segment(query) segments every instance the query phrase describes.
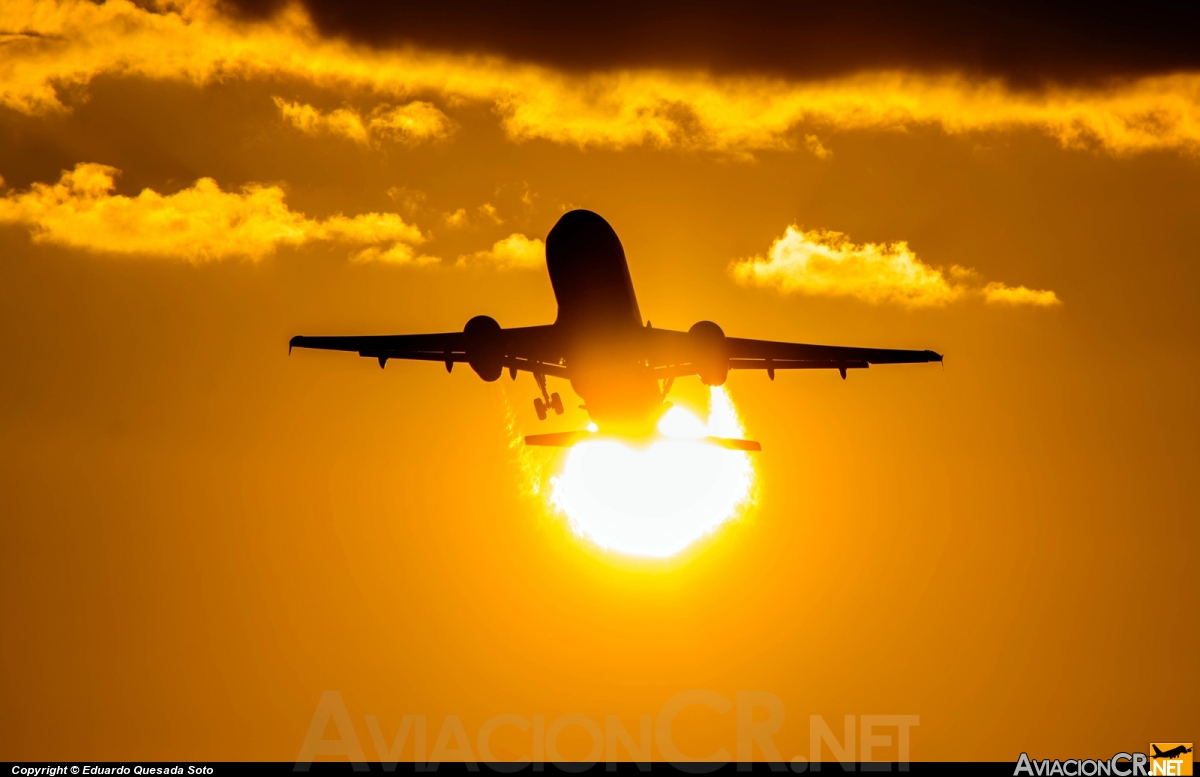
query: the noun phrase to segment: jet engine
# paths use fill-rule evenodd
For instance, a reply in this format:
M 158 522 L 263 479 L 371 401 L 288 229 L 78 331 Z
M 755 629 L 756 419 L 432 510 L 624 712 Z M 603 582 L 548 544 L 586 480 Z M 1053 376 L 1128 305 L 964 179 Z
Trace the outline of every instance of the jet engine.
M 688 335 L 692 343 L 692 362 L 703 384 L 707 386 L 722 386 L 728 377 L 729 365 L 726 344 L 726 337 L 722 329 L 716 323 L 709 321 L 701 321 L 689 328 Z
M 501 326 L 492 317 L 481 315 L 469 320 L 464 328 L 467 360 L 470 366 L 484 381 L 491 382 L 498 380 L 503 371 L 504 357 Z

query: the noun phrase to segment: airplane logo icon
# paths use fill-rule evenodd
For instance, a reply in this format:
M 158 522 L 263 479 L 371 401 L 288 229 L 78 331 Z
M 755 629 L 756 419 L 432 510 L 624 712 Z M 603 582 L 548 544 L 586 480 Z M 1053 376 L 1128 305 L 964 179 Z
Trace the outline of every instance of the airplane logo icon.
M 1165 777 L 1187 777 L 1193 774 L 1192 754 L 1192 743 L 1162 742 L 1158 743 L 1150 743 L 1153 753 L 1149 755 L 1148 772 L 1150 777 L 1161 775 Z

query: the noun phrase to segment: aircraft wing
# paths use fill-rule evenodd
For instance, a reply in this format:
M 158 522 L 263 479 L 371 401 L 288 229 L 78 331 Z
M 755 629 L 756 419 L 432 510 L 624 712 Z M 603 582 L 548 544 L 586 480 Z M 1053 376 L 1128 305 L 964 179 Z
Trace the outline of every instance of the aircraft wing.
M 930 350 L 902 350 L 803 344 L 739 338 L 725 338 L 731 369 L 838 369 L 865 368 L 872 364 L 896 364 L 942 362 L 942 355 Z
M 468 363 L 467 336 L 463 331 L 442 333 L 354 336 L 294 336 L 289 343 L 289 352 L 294 348 L 304 348 L 355 352 L 364 357 L 377 359 L 382 367 L 390 359 L 398 359 L 439 362 L 444 363 L 449 371 L 455 363 Z M 561 357 L 550 326 L 535 326 L 504 329 L 500 330 L 497 345 L 503 356 L 503 366 L 511 370 L 523 370 L 549 375 L 559 375 L 564 369 L 559 363 Z
M 714 358 L 728 359 L 728 369 L 764 369 L 773 377 L 775 370 L 806 369 L 837 369 L 845 376 L 845 370 L 866 368 L 873 364 L 896 364 L 942 362 L 942 354 L 929 350 L 903 350 L 819 345 L 717 336 L 716 340 L 699 341 L 689 333 L 667 330 L 648 330 L 651 346 L 650 364 L 655 368 L 655 373 L 663 377 L 675 377 L 698 373 L 701 363 Z

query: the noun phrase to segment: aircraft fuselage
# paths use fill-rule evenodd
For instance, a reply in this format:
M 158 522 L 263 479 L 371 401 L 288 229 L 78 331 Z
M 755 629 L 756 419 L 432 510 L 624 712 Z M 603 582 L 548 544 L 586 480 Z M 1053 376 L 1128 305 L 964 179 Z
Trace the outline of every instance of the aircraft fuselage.
M 583 210 L 567 213 L 549 233 L 546 244 L 548 270 L 558 307 L 558 315 L 554 325 L 570 372 L 572 389 L 583 399 L 590 418 L 603 430 L 626 433 L 650 433 L 665 408 L 658 384 L 645 365 L 645 340 L 642 319 L 623 248 L 614 230 L 603 218 Z

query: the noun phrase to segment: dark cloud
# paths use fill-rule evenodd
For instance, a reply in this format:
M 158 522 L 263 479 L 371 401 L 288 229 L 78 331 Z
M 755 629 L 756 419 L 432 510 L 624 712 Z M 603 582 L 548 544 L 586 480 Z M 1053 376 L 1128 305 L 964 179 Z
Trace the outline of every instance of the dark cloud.
M 685 1 L 585 0 L 569 3 L 545 0 L 303 0 L 324 32 L 382 46 L 409 44 L 438 49 L 485 52 L 577 70 L 633 66 L 701 67 L 720 72 L 752 72 L 804 77 L 832 76 L 861 70 L 899 67 L 929 71 L 960 70 L 974 74 L 1003 77 L 1016 85 L 1083 82 L 1200 68 L 1200 4 L 1189 2 L 984 2 L 849 0 L 822 3 L 761 0 L 722 3 Z M 227 0 L 235 13 L 255 17 L 269 16 L 283 4 L 277 0 Z

